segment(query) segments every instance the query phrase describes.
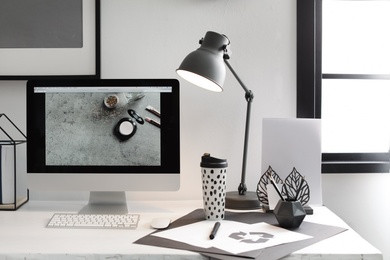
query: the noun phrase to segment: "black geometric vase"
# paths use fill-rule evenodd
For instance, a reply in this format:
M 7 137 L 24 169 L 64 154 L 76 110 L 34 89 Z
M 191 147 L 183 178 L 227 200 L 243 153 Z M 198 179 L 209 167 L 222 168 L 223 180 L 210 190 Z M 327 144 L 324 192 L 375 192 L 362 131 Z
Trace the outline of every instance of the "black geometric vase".
M 306 213 L 303 207 L 302 206 L 301 202 L 297 201 L 280 200 L 277 204 L 273 212 L 280 226 L 284 228 L 291 229 L 298 228 L 301 224 L 306 215 Z

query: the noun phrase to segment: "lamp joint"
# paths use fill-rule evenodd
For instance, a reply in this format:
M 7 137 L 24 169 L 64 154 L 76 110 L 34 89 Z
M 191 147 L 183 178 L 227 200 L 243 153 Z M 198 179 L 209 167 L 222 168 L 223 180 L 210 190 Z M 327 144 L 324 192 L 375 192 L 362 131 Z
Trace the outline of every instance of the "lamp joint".
M 230 47 L 229 49 L 229 45 L 225 45 L 222 47 L 223 51 L 223 56 L 224 60 L 226 60 L 230 59 L 230 57 L 232 53 Z
M 240 195 L 245 195 L 247 190 L 246 184 L 242 183 L 240 183 L 238 189 L 239 196 Z
M 250 90 L 248 90 L 245 94 L 245 98 L 247 101 L 248 102 L 252 102 L 254 98 L 254 95 L 252 91 Z

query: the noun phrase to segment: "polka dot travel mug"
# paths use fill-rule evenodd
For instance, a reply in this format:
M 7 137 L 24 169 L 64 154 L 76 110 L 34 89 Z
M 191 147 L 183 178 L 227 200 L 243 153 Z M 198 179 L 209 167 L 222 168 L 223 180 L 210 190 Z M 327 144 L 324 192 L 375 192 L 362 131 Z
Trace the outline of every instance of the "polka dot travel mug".
M 225 215 L 225 208 L 226 186 L 226 178 L 227 168 L 228 164 L 226 159 L 220 159 L 212 157 L 206 153 L 201 158 L 201 164 L 202 182 L 203 202 L 205 215 L 205 219 L 214 220 L 220 220 L 224 219 Z

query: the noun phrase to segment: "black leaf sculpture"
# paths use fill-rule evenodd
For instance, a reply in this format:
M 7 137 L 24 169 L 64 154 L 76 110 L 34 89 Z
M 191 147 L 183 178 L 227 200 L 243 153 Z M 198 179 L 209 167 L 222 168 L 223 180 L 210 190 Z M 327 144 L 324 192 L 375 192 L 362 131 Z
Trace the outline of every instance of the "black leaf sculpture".
M 307 204 L 310 199 L 310 191 L 309 186 L 307 182 L 303 176 L 297 171 L 295 167 L 294 167 L 292 171 L 286 178 L 284 182 L 284 184 L 282 188 L 282 195 L 286 195 L 287 199 L 291 200 L 300 201 L 302 205 L 303 205 Z
M 259 200 L 261 204 L 266 205 L 268 205 L 268 200 L 267 185 L 271 183 L 270 180 L 270 176 L 272 176 L 276 183 L 277 184 L 283 184 L 283 181 L 278 175 L 272 168 L 270 165 L 267 170 L 261 177 L 257 185 L 257 195 Z

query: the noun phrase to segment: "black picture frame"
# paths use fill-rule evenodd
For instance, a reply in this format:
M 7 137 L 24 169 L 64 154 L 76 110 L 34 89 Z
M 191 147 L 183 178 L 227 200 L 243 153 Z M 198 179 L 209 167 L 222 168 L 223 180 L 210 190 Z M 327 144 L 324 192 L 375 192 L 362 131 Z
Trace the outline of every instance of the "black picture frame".
M 101 74 L 100 41 L 100 0 L 82 0 L 83 23 L 83 44 L 82 48 L 75 49 L 69 48 L 40 48 L 36 49 L 20 48 L 0 48 L 0 80 L 19 80 L 42 79 L 56 79 L 60 78 L 83 79 L 99 79 Z M 36 63 L 45 64 L 45 57 L 51 62 L 46 62 L 48 69 L 42 68 L 36 72 Z M 12 64 L 15 64 L 16 58 L 23 69 L 21 69 L 16 65 L 12 65 L 10 69 L 7 65 L 13 59 Z M 54 56 L 58 53 L 58 57 Z M 1 68 L 3 65 L 3 72 Z M 87 28 L 93 28 L 92 30 Z

